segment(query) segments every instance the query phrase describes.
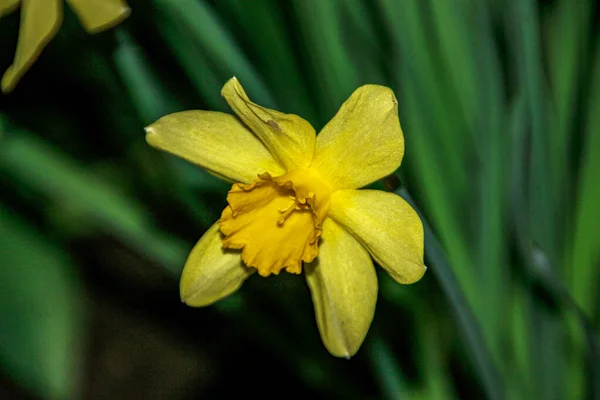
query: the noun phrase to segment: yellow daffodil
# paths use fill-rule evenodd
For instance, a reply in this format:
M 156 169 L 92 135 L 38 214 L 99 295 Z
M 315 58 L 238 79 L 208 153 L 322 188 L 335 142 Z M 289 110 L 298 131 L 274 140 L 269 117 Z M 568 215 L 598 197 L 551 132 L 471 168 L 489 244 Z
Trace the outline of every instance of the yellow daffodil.
M 252 103 L 235 77 L 223 86 L 222 94 L 238 117 L 212 111 L 184 111 L 165 116 L 146 129 L 148 143 L 199 165 L 214 174 L 234 183 L 227 197 L 228 204 L 219 220 L 202 237 L 191 252 L 182 274 L 180 288 L 182 300 L 192 306 L 206 306 L 236 291 L 255 270 L 262 276 L 279 273 L 282 269 L 299 275 L 304 268 L 314 305 L 318 327 L 325 346 L 334 356 L 349 357 L 356 353 L 365 337 L 374 315 L 378 286 L 376 274 L 371 257 L 398 282 L 408 284 L 419 280 L 425 272 L 423 261 L 424 241 L 422 224 L 416 212 L 399 196 L 384 191 L 358 189 L 392 173 L 400 165 L 404 151 L 404 142 L 397 111 L 397 100 L 389 88 L 373 85 L 359 87 L 317 136 L 312 126 L 300 117 L 268 109 Z
M 21 2 L 21 21 L 18 42 L 14 62 L 5 73 L 1 82 L 2 91 L 6 93 L 11 92 L 24 74 L 33 64 L 44 48 L 54 36 L 62 24 L 63 8 L 63 0 L 0 0 L 0 17 L 14 10 Z M 129 15 L 130 11 L 125 0 L 66 0 L 77 15 L 86 31 L 91 34 L 103 31 L 119 23 Z

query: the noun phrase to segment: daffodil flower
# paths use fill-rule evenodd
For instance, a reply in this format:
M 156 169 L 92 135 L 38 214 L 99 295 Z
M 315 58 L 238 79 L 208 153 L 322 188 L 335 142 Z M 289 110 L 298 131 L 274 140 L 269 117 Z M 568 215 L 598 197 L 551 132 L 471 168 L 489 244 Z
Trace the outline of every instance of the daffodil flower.
M 0 0 L 0 17 L 14 10 L 21 2 L 21 21 L 18 42 L 14 62 L 5 73 L 1 82 L 2 91 L 6 93 L 11 92 L 25 73 L 33 64 L 45 47 L 58 31 L 62 22 L 63 14 L 63 0 Z M 91 34 L 99 32 L 114 26 L 119 23 L 129 15 L 130 11 L 125 0 L 66 0 L 77 15 L 86 31 Z
M 397 100 L 389 88 L 373 85 L 359 87 L 317 136 L 312 126 L 302 118 L 261 107 L 250 100 L 235 77 L 223 86 L 222 94 L 238 117 L 212 111 L 186 111 L 168 115 L 146 128 L 148 143 L 199 165 L 216 175 L 234 183 L 227 197 L 228 204 L 219 220 L 206 232 L 193 249 L 185 265 L 180 286 L 182 300 L 190 306 L 206 306 L 236 291 L 255 270 L 263 277 L 283 271 L 300 274 L 303 266 L 314 304 L 317 322 L 324 345 L 334 356 L 349 357 L 355 354 L 365 337 L 374 315 L 378 285 L 372 258 L 398 282 L 408 284 L 420 280 L 426 269 L 423 262 L 424 240 L 422 224 L 416 212 L 398 195 L 376 190 L 356 190 L 394 172 L 400 165 L 404 151 L 404 141 L 397 111 Z

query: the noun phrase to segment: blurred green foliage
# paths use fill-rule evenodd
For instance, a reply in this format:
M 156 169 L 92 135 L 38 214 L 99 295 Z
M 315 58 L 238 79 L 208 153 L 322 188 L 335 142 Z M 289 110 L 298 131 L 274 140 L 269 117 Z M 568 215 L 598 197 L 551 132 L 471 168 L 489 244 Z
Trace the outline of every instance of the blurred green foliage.
M 13 93 L 0 98 L 0 396 L 48 399 L 108 398 L 186 398 L 221 397 L 234 392 L 231 378 L 249 393 L 276 397 L 282 388 L 317 397 L 441 399 L 461 398 L 560 399 L 600 398 L 599 305 L 600 226 L 598 222 L 600 195 L 600 43 L 597 5 L 591 0 L 514 1 L 478 0 L 151 0 L 129 0 L 133 15 L 115 29 L 93 36 L 86 35 L 68 7 L 61 30 Z M 420 211 L 425 225 L 427 273 L 421 282 L 404 288 L 380 274 L 381 293 L 375 320 L 361 351 L 351 361 L 332 359 L 320 343 L 304 278 L 286 275 L 265 279 L 253 276 L 240 292 L 208 309 L 190 309 L 178 303 L 178 277 L 190 248 L 222 211 L 228 186 L 194 166 L 146 146 L 143 127 L 167 113 L 189 109 L 229 110 L 220 95 L 221 86 L 234 74 L 257 103 L 305 117 L 319 130 L 357 86 L 368 83 L 385 84 L 396 91 L 406 143 L 405 161 L 396 175 L 379 184 L 404 196 Z M 0 19 L 0 71 L 10 66 L 18 33 L 19 13 Z M 113 350 L 127 332 L 138 332 L 122 351 Z M 138 375 L 121 372 L 145 354 Z M 110 329 L 97 329 L 108 317 Z

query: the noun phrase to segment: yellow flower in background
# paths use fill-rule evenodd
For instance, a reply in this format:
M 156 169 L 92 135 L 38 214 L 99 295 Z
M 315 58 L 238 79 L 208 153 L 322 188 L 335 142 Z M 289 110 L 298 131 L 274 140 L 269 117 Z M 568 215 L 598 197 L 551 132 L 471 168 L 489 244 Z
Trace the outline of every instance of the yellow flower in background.
M 62 22 L 63 14 L 63 0 L 0 0 L 0 18 L 15 9 L 21 3 L 21 19 L 19 37 L 14 62 L 8 69 L 2 77 L 1 86 L 4 93 L 11 92 L 24 74 L 33 64 L 45 47 L 58 31 Z M 125 0 L 65 0 L 77 15 L 86 31 L 91 34 L 100 32 L 114 26 L 129 16 L 130 10 Z
M 312 126 L 300 117 L 268 109 L 252 103 L 235 77 L 223 86 L 222 94 L 238 117 L 213 111 L 184 111 L 165 116 L 146 129 L 148 143 L 199 165 L 214 174 L 234 183 L 227 197 L 228 204 L 219 220 L 202 237 L 191 252 L 182 274 L 180 288 L 182 300 L 190 306 L 206 306 L 236 291 L 255 270 L 262 276 L 279 273 L 282 269 L 298 275 L 304 268 L 314 305 L 318 327 L 325 346 L 334 356 L 349 357 L 355 354 L 365 337 L 374 315 L 378 286 L 376 274 L 371 257 L 398 282 L 408 284 L 419 280 L 425 272 L 423 261 L 424 241 L 422 224 L 416 212 L 399 196 L 384 191 L 358 189 L 392 173 L 399 167 L 404 153 L 404 142 L 397 111 L 397 100 L 389 88 L 373 85 L 359 87 L 317 136 Z

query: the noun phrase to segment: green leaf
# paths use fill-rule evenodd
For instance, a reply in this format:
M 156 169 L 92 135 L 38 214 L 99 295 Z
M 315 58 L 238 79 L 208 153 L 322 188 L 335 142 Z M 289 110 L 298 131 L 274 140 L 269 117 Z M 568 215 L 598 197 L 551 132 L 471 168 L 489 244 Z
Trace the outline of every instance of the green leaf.
M 382 21 L 390 36 L 392 44 L 388 57 L 389 68 L 396 82 L 395 86 L 402 89 L 398 96 L 400 114 L 408 116 L 403 123 L 415 119 L 426 119 L 424 129 L 417 131 L 413 128 L 413 134 L 428 137 L 426 149 L 416 151 L 417 155 L 431 164 L 431 168 L 437 168 L 444 177 L 445 202 L 458 202 L 464 199 L 469 189 L 466 171 L 466 155 L 470 149 L 470 140 L 467 122 L 460 102 L 455 98 L 469 95 L 453 85 L 443 58 L 438 52 L 437 38 L 433 37 L 432 28 L 429 23 L 432 17 L 428 13 L 429 9 L 420 0 L 380 0 Z M 403 110 L 408 102 L 417 103 L 416 109 L 409 113 Z M 408 156 L 409 135 L 407 131 L 407 158 Z M 436 197 L 435 201 L 443 201 Z M 468 24 L 468 20 L 462 22 Z
M 161 83 L 161 79 L 145 58 L 143 53 L 126 28 L 120 27 L 116 30 L 116 35 L 119 43 L 113 57 L 117 72 L 118 72 L 134 106 L 137 110 L 143 124 L 148 125 L 164 115 L 182 110 L 178 104 L 172 100 L 167 90 Z
M 598 206 L 600 202 L 600 186 L 598 182 L 598 174 L 600 167 L 600 44 L 597 44 L 595 52 L 595 59 L 587 117 L 584 125 L 585 133 L 582 158 L 580 167 L 574 227 L 572 246 L 570 254 L 569 266 L 572 292 L 577 302 L 589 316 L 599 312 L 597 297 L 598 281 L 599 276 L 598 267 L 600 260 L 600 225 L 598 221 Z
M 211 98 L 215 95 L 219 95 L 221 88 L 229 78 L 236 76 L 242 83 L 247 92 L 252 93 L 253 100 L 259 104 L 272 108 L 276 108 L 276 104 L 263 80 L 237 44 L 227 28 L 221 21 L 209 5 L 204 2 L 189 0 L 172 1 L 168 0 L 155 0 L 160 16 L 165 19 L 158 27 L 164 30 L 173 51 L 180 60 L 187 73 L 196 83 L 202 94 Z M 204 84 L 203 79 L 208 79 L 212 84 Z M 218 89 L 214 89 L 214 80 L 218 85 Z
M 497 46 L 493 38 L 491 17 L 486 2 L 478 2 L 475 7 L 475 17 L 478 34 L 474 40 L 477 50 L 475 59 L 479 67 L 472 78 L 477 87 L 477 115 L 474 120 L 475 128 L 475 137 L 479 170 L 477 186 L 478 193 L 476 249 L 479 283 L 484 294 L 481 300 L 484 310 L 480 318 L 485 338 L 495 359 L 502 359 L 504 332 L 503 327 L 507 314 L 505 299 L 508 295 L 508 269 L 506 265 L 509 250 L 505 238 L 507 227 L 505 223 L 506 208 L 504 204 L 506 188 L 506 166 L 505 157 L 507 150 L 506 130 L 504 96 Z M 511 368 L 507 365 L 501 365 L 504 370 Z
M 281 107 L 279 111 L 296 114 L 314 124 L 318 122 L 315 105 L 310 96 L 310 92 L 302 73 L 302 66 L 294 49 L 293 37 L 296 27 L 289 24 L 285 17 L 286 2 L 275 2 L 271 0 L 256 0 L 250 1 L 228 0 L 220 0 L 213 5 L 223 14 L 227 13 L 231 14 L 228 22 L 241 30 L 236 37 L 243 36 L 243 42 L 249 49 L 249 55 L 253 60 L 257 69 L 263 76 L 268 77 L 268 84 Z
M 551 260 L 559 260 L 564 250 L 558 246 L 559 227 L 564 226 L 559 218 L 557 182 L 551 172 L 555 170 L 554 162 L 547 139 L 549 126 L 547 91 L 544 85 L 541 58 L 540 32 L 536 4 L 531 0 L 511 3 L 511 15 L 509 28 L 514 32 L 514 53 L 517 60 L 519 82 L 522 86 L 525 111 L 523 125 L 530 124 L 530 136 L 523 132 L 514 144 L 520 148 L 519 153 L 530 144 L 531 150 L 525 156 L 530 158 L 519 162 L 526 168 L 519 170 L 513 165 L 515 175 L 526 173 L 526 178 L 520 181 L 523 185 L 515 186 L 515 191 L 525 191 L 528 196 L 517 198 L 512 207 L 521 212 L 521 217 L 525 216 L 525 221 L 515 216 L 515 224 L 519 245 L 525 266 L 530 265 L 532 243 L 539 245 Z M 553 311 L 538 299 L 538 294 L 533 289 L 530 275 L 524 280 L 529 291 L 529 348 L 532 361 L 530 377 L 534 382 L 534 396 L 546 399 L 563 399 L 565 395 L 564 382 L 561 381 L 566 365 L 564 326 Z
M 441 246 L 428 223 L 417 207 L 409 194 L 404 188 L 396 193 L 410 203 L 419 215 L 423 223 L 425 236 L 425 249 L 431 273 L 435 275 L 447 299 L 456 318 L 456 323 L 462 334 L 467 349 L 489 399 L 495 400 L 504 398 L 504 389 L 501 377 L 482 336 L 480 327 L 476 320 L 456 279 L 452 270 L 447 262 Z
M 534 0 L 524 0 L 513 3 L 511 28 L 515 33 L 515 55 L 519 61 L 518 65 L 519 81 L 523 86 L 528 120 L 531 124 L 531 135 L 530 172 L 528 185 L 530 230 L 532 239 L 539 243 L 552 259 L 556 259 L 561 255 L 556 239 L 556 228 L 558 224 L 555 203 L 555 195 L 556 191 L 554 177 L 547 172 L 554 170 L 547 138 L 548 128 L 547 105 L 545 101 L 547 94 L 542 78 L 541 52 L 539 27 Z
M 0 150 L 0 171 L 16 181 L 22 182 L 38 196 L 38 201 L 43 204 L 46 211 L 54 210 L 62 217 L 57 221 L 60 227 L 73 234 L 80 235 L 91 230 L 98 230 L 115 236 L 166 267 L 175 275 L 179 274 L 184 263 L 186 251 L 186 244 L 156 230 L 145 207 L 124 194 L 121 189 L 80 167 L 77 163 L 43 141 L 20 131 L 16 136 L 6 140 Z
M 453 379 L 447 366 L 448 354 L 448 350 L 444 348 L 445 342 L 440 338 L 444 336 L 440 322 L 429 319 L 420 318 L 418 321 L 418 329 L 416 337 L 420 338 L 418 345 L 420 357 L 423 361 L 423 365 L 425 376 L 425 383 L 427 390 L 427 399 L 432 400 L 446 400 L 458 398 L 452 389 Z
M 442 102 L 440 93 L 434 78 L 435 72 L 430 54 L 424 50 L 430 48 L 426 38 L 426 23 L 418 2 L 412 0 L 406 1 L 380 0 L 383 25 L 387 28 L 392 44 L 389 56 L 396 87 L 401 88 L 397 93 L 400 114 L 406 142 L 406 151 L 405 162 L 417 181 L 423 204 L 448 253 L 448 257 L 453 267 L 465 295 L 479 319 L 484 313 L 477 295 L 480 288 L 475 278 L 472 252 L 466 245 L 466 226 L 460 222 L 466 176 L 460 165 L 466 158 L 467 150 L 459 145 L 464 132 L 460 130 L 451 130 L 453 125 L 448 123 L 447 108 Z M 450 139 L 450 143 L 441 143 L 441 138 Z
M 401 368 L 392 351 L 380 336 L 375 336 L 368 345 L 369 357 L 373 367 L 374 373 L 379 385 L 382 399 L 391 400 L 398 400 L 411 398 L 409 390 L 407 388 L 407 383 Z
M 541 249 L 534 247 L 531 254 L 530 273 L 536 283 L 542 286 L 552 298 L 556 304 L 560 305 L 562 313 L 570 313 L 574 318 L 583 334 L 583 338 L 587 359 L 587 363 L 590 386 L 589 384 L 590 391 L 589 398 L 600 399 L 600 348 L 598 344 L 597 333 L 587 315 L 580 307 L 557 276 L 555 270 L 547 256 Z M 583 388 L 575 388 L 580 392 Z M 578 367 L 575 371 L 581 371 Z M 550 344 L 555 346 L 555 343 Z
M 325 122 L 331 119 L 342 103 L 359 85 L 359 77 L 353 65 L 346 46 L 337 7 L 337 3 L 333 1 L 310 1 L 296 0 L 291 3 L 297 19 L 302 40 L 303 50 L 309 61 L 308 68 L 313 78 L 311 85 L 315 88 L 317 107 L 320 112 L 319 117 L 321 122 Z
M 593 10 L 594 2 L 589 0 L 562 0 L 555 2 L 547 20 L 542 21 L 542 25 L 547 31 L 547 55 L 548 59 L 544 67 L 548 69 L 548 76 L 552 90 L 553 113 L 551 119 L 548 134 L 552 170 L 548 174 L 549 178 L 554 180 L 559 190 L 556 194 L 560 205 L 563 209 L 572 210 L 575 203 L 574 198 L 570 195 L 576 188 L 577 182 L 571 178 L 570 173 L 573 162 L 574 147 L 573 133 L 577 126 L 578 122 L 581 95 L 585 88 L 581 83 L 587 81 L 588 76 L 586 67 L 593 57 L 591 50 L 589 30 L 593 21 L 594 14 Z M 565 275 L 569 275 L 572 267 L 568 262 L 563 265 Z M 570 241 L 571 235 L 563 235 L 566 241 Z M 571 212 L 564 212 L 567 218 L 571 217 Z
M 81 393 L 83 359 L 81 338 L 84 333 L 84 308 L 86 300 L 73 266 L 62 249 L 55 246 L 31 226 L 14 216 L 11 212 L 0 205 L 0 319 L 0 368 L 10 379 L 40 398 L 65 400 L 78 398 Z

